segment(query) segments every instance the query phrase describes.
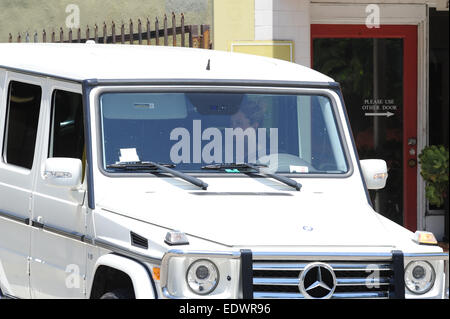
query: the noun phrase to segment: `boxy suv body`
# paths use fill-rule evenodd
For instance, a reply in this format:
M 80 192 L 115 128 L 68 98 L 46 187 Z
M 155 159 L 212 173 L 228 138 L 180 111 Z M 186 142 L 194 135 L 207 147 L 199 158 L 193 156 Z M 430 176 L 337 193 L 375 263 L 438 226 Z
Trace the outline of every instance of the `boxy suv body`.
M 295 64 L 267 58 L 196 49 L 87 44 L 0 44 L 0 296 L 23 298 L 444 298 L 446 290 L 444 274 L 448 255 L 435 245 L 431 234 L 420 232 L 412 233 L 372 210 L 368 189 L 383 188 L 388 174 L 384 160 L 358 160 L 339 85 L 327 76 Z

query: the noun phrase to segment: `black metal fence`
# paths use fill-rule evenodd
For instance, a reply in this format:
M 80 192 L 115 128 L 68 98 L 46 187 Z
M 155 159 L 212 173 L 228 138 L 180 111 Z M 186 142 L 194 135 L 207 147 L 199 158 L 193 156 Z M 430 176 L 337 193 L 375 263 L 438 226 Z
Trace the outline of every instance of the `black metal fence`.
M 70 29 L 65 30 L 61 27 L 58 32 L 53 30 L 48 34 L 44 28 L 40 37 L 37 31 L 32 34 L 26 32 L 17 34 L 16 42 L 20 42 L 83 43 L 89 40 L 93 40 L 97 43 L 127 44 L 177 46 L 211 49 L 210 32 L 210 26 L 205 24 L 199 25 L 185 25 L 184 14 L 181 13 L 180 23 L 177 27 L 176 20 L 176 15 L 172 12 L 171 26 L 168 26 L 168 18 L 165 14 L 161 27 L 157 17 L 153 24 L 148 18 L 143 22 L 138 18 L 136 25 L 131 18 L 126 32 L 126 26 L 123 22 L 118 26 L 113 20 L 109 28 L 105 21 L 100 29 L 96 23 L 93 27 L 87 26 L 83 33 L 80 27 L 74 30 Z M 9 32 L 9 42 L 14 42 L 14 36 Z

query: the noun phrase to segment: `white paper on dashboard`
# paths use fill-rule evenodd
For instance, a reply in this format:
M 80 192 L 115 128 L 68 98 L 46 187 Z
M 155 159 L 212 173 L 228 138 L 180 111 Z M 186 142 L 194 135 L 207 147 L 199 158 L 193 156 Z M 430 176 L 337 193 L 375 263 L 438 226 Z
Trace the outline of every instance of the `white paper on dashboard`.
M 122 148 L 124 149 L 120 149 L 120 154 L 119 161 L 123 163 L 124 162 L 139 162 L 140 160 L 136 150 L 136 148 Z

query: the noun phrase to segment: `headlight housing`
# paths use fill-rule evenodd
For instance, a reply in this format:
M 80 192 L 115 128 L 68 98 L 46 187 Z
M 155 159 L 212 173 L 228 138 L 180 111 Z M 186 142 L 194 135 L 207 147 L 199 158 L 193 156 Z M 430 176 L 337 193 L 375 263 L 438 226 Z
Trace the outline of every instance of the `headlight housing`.
M 219 272 L 216 265 L 212 262 L 205 259 L 201 259 L 194 262 L 190 265 L 187 271 L 186 276 L 186 281 L 190 289 L 195 293 L 201 295 L 209 294 L 217 287 L 219 280 Z
M 226 299 L 239 297 L 240 267 L 240 252 L 220 252 L 171 250 L 164 255 L 161 265 L 161 279 L 160 284 L 163 295 L 167 298 L 213 298 Z
M 431 264 L 425 261 L 411 261 L 407 266 L 405 270 L 405 282 L 407 289 L 411 292 L 415 294 L 424 294 L 431 290 L 434 284 L 436 277 L 435 272 Z

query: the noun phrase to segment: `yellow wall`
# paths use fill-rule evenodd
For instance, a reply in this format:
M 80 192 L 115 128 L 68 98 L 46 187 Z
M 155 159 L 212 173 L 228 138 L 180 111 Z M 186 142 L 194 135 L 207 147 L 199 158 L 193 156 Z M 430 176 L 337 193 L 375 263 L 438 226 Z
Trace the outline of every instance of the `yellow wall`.
M 228 51 L 229 49 L 229 42 L 237 40 L 254 40 L 255 34 L 255 17 L 254 0 L 214 0 L 213 9 L 213 33 L 214 49 Z
M 276 58 L 292 62 L 294 61 L 294 45 L 293 41 L 231 41 L 230 44 L 230 51 L 257 55 Z

